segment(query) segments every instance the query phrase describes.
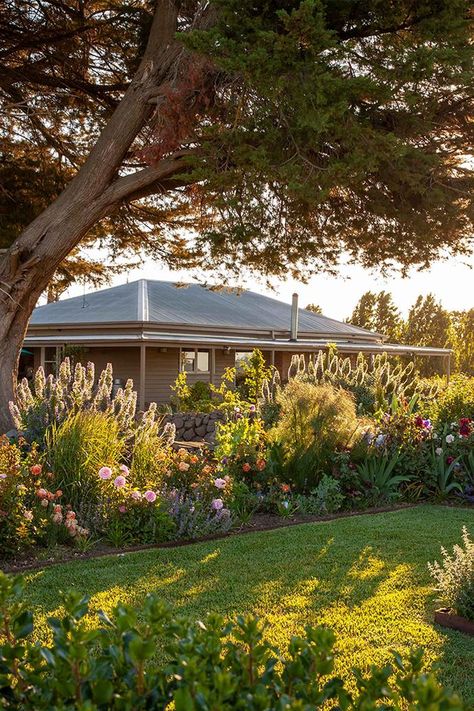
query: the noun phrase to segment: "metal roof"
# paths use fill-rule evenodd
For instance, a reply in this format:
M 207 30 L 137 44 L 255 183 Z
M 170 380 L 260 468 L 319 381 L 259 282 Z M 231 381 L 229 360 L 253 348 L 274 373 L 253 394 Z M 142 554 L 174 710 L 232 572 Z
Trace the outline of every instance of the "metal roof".
M 115 325 L 119 323 L 147 323 L 166 327 L 183 325 L 204 328 L 236 328 L 248 330 L 290 331 L 291 305 L 248 290 L 237 291 L 233 289 L 212 290 L 198 284 L 178 285 L 172 282 L 148 280 L 141 280 L 37 307 L 33 312 L 30 322 L 31 327 L 94 325 Z M 299 332 L 315 336 L 359 338 L 380 341 L 381 335 L 299 308 Z

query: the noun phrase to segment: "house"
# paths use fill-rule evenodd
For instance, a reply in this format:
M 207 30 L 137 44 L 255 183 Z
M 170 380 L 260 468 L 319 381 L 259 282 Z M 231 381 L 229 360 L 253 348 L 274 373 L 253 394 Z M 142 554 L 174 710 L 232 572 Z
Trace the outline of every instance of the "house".
M 64 351 L 75 352 L 81 360 L 94 362 L 98 373 L 111 361 L 118 386 L 132 377 L 139 394 L 139 405 L 142 410 L 147 402 L 167 402 L 172 394 L 170 388 L 181 368 L 187 372 L 189 384 L 200 380 L 218 384 L 226 368 L 232 367 L 256 347 L 262 351 L 268 363 L 276 366 L 284 380 L 293 354 L 313 354 L 333 343 L 342 354 L 368 353 L 415 354 L 440 357 L 449 368 L 449 350 L 436 348 L 421 348 L 385 343 L 382 335 L 299 308 L 295 294 L 292 305 L 248 290 L 238 291 L 230 289 L 212 290 L 196 284 L 178 285 L 168 281 L 140 280 L 37 307 L 32 314 L 25 341 L 22 369 L 43 366 L 47 373 L 53 372 Z

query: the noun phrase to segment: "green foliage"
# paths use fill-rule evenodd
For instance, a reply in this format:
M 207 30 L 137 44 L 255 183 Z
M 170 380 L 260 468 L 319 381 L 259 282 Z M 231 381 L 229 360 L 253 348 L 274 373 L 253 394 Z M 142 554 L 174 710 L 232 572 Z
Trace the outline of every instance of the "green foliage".
M 122 432 L 127 432 L 133 427 L 136 410 L 136 393 L 133 389 L 133 380 L 128 380 L 124 389 L 120 389 L 112 397 L 113 377 L 112 365 L 108 364 L 99 377 L 97 386 L 95 386 L 95 366 L 91 361 L 85 366 L 78 362 L 72 370 L 70 359 L 66 357 L 60 365 L 57 377 L 50 375 L 46 377 L 42 366 L 36 371 L 32 388 L 25 378 L 18 386 L 16 404 L 10 403 L 11 412 L 17 427 L 25 432 L 28 437 L 41 441 L 50 425 L 60 425 L 67 417 L 83 411 L 100 412 L 113 415 Z
M 359 4 L 323 1 L 269 2 L 263 5 L 239 0 L 217 0 L 218 23 L 210 29 L 181 35 L 186 45 L 210 59 L 228 79 L 220 121 L 206 127 L 203 144 L 206 165 L 196 164 L 192 179 L 201 181 L 203 198 L 220 212 L 221 223 L 209 222 L 198 241 L 204 250 L 210 241 L 209 255 L 230 268 L 259 265 L 266 270 L 267 257 L 271 259 L 274 274 L 293 272 L 303 252 L 307 263 L 331 264 L 343 248 L 366 265 L 379 266 L 391 254 L 401 263 L 426 263 L 431 251 L 454 241 L 447 236 L 465 219 L 470 225 L 469 208 L 452 189 L 453 173 L 447 169 L 449 144 L 434 152 L 426 150 L 419 138 L 446 119 L 441 107 L 453 95 L 470 97 L 472 66 L 468 2 L 415 5 L 402 0 L 388 4 L 375 1 Z M 448 130 L 444 131 L 458 151 L 461 143 Z M 465 197 L 467 175 L 458 178 Z M 451 109 L 460 111 L 458 98 Z M 466 134 L 465 154 L 471 147 Z M 224 150 L 226 170 L 221 169 Z
M 171 388 L 175 394 L 172 398 L 172 404 L 177 411 L 186 412 L 210 412 L 216 408 L 216 402 L 212 400 L 211 386 L 207 383 L 203 381 L 198 381 L 191 385 L 188 384 L 186 371 L 179 372 L 174 384 Z
M 474 375 L 474 309 L 470 309 L 466 311 L 454 311 L 450 313 L 449 343 L 454 352 L 453 366 L 456 371 L 472 376 Z
M 44 470 L 36 445 L 29 447 L 23 440 L 18 444 L 12 444 L 4 437 L 0 437 L 0 558 L 9 558 L 23 553 L 34 546 L 45 547 L 72 542 L 78 544 L 89 536 L 89 531 L 80 525 L 72 508 L 64 502 L 62 490 L 50 490 L 53 476 L 50 472 Z
M 456 422 L 465 417 L 469 417 L 474 418 L 474 378 L 460 374 L 452 376 L 448 385 L 440 378 L 436 380 L 438 390 L 438 394 L 436 398 L 430 405 L 430 411 L 433 421 L 441 425 L 445 423 Z
M 403 322 L 399 311 L 393 302 L 392 296 L 388 292 L 383 291 L 376 295 L 369 291 L 363 294 L 348 321 L 353 325 L 384 335 L 391 342 L 396 342 L 400 340 L 403 330 Z
M 138 502 L 127 501 L 127 505 L 122 506 L 120 510 L 116 507 L 107 518 L 105 529 L 105 534 L 108 542 L 115 547 L 122 548 L 136 544 L 157 544 L 173 539 L 176 533 L 176 527 L 175 523 L 162 503 L 150 505 L 143 498 Z
M 453 552 L 451 556 L 444 547 L 441 548 L 442 560 L 441 564 L 436 561 L 428 566 L 431 575 L 437 584 L 436 589 L 440 594 L 441 602 L 459 615 L 474 622 L 474 544 L 466 527 L 463 525 L 462 536 L 462 544 L 456 544 L 453 548 Z
M 281 443 L 283 449 L 288 480 L 297 485 L 299 491 L 310 491 L 318 482 L 322 474 L 331 470 L 331 462 L 335 451 L 346 448 L 350 446 L 359 428 L 353 398 L 350 394 L 329 384 L 319 384 L 293 377 L 277 396 L 277 401 L 280 406 L 281 412 L 279 421 L 270 432 L 270 440 Z
M 232 476 L 237 480 L 244 480 L 252 487 L 266 488 L 268 481 L 268 476 L 266 468 L 266 437 L 262 420 L 253 413 L 244 414 L 239 411 L 234 414 L 234 417 L 226 422 L 220 422 L 217 428 L 214 455 L 222 471 Z
M 259 349 L 254 349 L 249 357 L 242 361 L 240 376 L 242 381 L 240 387 L 243 399 L 249 402 L 259 408 L 261 402 L 263 397 L 263 390 L 265 383 L 271 379 L 274 368 L 266 365 L 265 359 L 262 353 Z
M 163 428 L 163 420 L 155 420 L 155 407 L 154 403 L 148 411 L 143 414 L 142 419 L 136 428 L 131 446 L 130 471 L 130 479 L 133 485 L 140 489 L 153 488 L 159 488 L 162 483 L 167 459 L 170 453 L 170 448 L 174 441 L 176 429 L 173 424 L 167 423 Z
M 174 708 L 178 711 L 197 711 L 204 708 L 226 710 L 242 708 L 323 708 L 329 701 L 348 711 L 376 707 L 381 700 L 398 711 L 410 704 L 421 710 L 450 709 L 463 710 L 463 704 L 456 695 L 444 690 L 433 675 L 422 674 L 422 651 L 413 651 L 406 660 L 395 654 L 392 664 L 382 668 L 372 667 L 368 675 L 352 670 L 358 689 L 351 693 L 343 680 L 334 675 L 334 633 L 326 627 L 306 628 L 305 635 L 292 637 L 286 650 L 275 649 L 264 637 L 262 626 L 256 618 L 239 616 L 233 624 L 214 614 L 197 624 L 174 616 L 169 608 L 152 595 L 147 596 L 140 615 L 132 608 L 123 604 L 116 606 L 110 615 L 99 613 L 100 627 L 92 630 L 84 619 L 89 611 L 88 600 L 75 591 L 63 595 L 63 615 L 47 619 L 53 641 L 46 647 L 31 641 L 34 619 L 22 598 L 23 580 L 0 575 L 0 634 L 3 638 L 0 648 L 0 681 L 4 708 L 43 709 L 82 708 L 94 711 L 105 709 Z M 160 663 L 153 659 L 156 647 L 164 644 L 168 660 Z
M 235 386 L 235 368 L 227 368 L 221 377 L 219 386 L 199 381 L 190 386 L 187 379 L 187 374 L 184 370 L 178 374 L 174 384 L 171 388 L 175 394 L 171 401 L 175 410 L 183 412 L 210 412 L 218 410 L 229 413 L 242 403 L 240 395 Z
M 400 485 L 405 482 L 410 482 L 411 476 L 396 474 L 396 468 L 399 461 L 399 455 L 397 454 L 390 456 L 376 454 L 368 457 L 363 463 L 358 465 L 357 472 L 363 483 L 368 490 L 366 496 L 368 502 L 372 505 L 378 505 L 392 502 L 400 497 Z
M 100 490 L 99 469 L 104 466 L 117 467 L 125 451 L 125 441 L 121 434 L 118 420 L 110 414 L 88 410 L 69 415 L 61 424 L 51 426 L 46 437 L 46 460 L 50 469 L 54 474 L 55 486 L 63 491 L 66 498 L 83 520 L 92 525 L 97 514 Z
M 334 513 L 340 509 L 344 501 L 344 499 L 339 482 L 330 476 L 324 475 L 318 485 L 306 496 L 301 494 L 294 496 L 294 501 L 297 507 L 298 512 L 304 515 L 320 515 Z
M 462 487 L 459 481 L 457 481 L 455 476 L 459 463 L 459 459 L 452 457 L 447 460 L 443 452 L 437 454 L 433 445 L 430 450 L 428 461 L 428 475 L 426 485 L 428 492 L 440 499 L 445 499 L 457 492 L 462 492 Z

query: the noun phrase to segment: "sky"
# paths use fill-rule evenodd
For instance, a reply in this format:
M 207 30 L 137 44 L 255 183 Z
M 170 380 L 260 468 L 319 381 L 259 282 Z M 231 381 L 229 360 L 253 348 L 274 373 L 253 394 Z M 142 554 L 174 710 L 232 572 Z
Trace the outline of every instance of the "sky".
M 425 295 L 432 292 L 447 310 L 466 310 L 474 307 L 474 255 L 469 262 L 454 259 L 444 262 L 435 263 L 430 270 L 422 272 L 412 272 L 408 277 L 403 279 L 399 276 L 384 279 L 378 272 L 370 272 L 361 267 L 349 266 L 342 266 L 337 277 L 322 274 L 314 277 L 306 284 L 292 280 L 273 282 L 273 291 L 256 278 L 250 278 L 243 284 L 228 284 L 234 286 L 241 286 L 290 303 L 293 292 L 299 293 L 299 303 L 302 308 L 309 303 L 318 303 L 325 315 L 341 320 L 349 317 L 360 296 L 367 291 L 391 291 L 396 304 L 405 317 L 419 294 Z M 115 277 L 111 283 L 114 285 L 142 278 L 184 282 L 197 281 L 192 273 L 184 271 L 171 271 L 154 262 L 148 261 L 141 267 Z M 79 295 L 84 291 L 83 286 L 77 285 L 69 289 L 63 297 Z

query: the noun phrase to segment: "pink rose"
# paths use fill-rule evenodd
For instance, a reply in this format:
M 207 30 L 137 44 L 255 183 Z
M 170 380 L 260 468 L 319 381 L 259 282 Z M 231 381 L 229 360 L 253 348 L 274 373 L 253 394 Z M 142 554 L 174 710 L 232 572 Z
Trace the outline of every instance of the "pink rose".
M 140 500 L 142 495 L 141 494 L 138 490 L 135 490 L 131 492 L 131 497 L 135 500 Z
M 224 489 L 227 483 L 225 479 L 221 478 L 216 478 L 214 482 L 214 485 L 219 489 Z
M 112 470 L 108 467 L 102 467 L 99 471 L 98 473 L 100 478 L 104 480 L 107 480 L 111 478 L 112 474 Z
M 149 490 L 145 492 L 144 496 L 147 501 L 151 503 L 155 502 L 157 497 L 155 492 L 150 490 Z
M 119 512 L 121 513 L 125 513 L 127 511 L 126 506 L 122 505 L 119 508 Z
M 121 488 L 126 485 L 126 480 L 124 476 L 122 475 L 118 475 L 114 481 L 114 486 L 117 488 Z
M 127 466 L 123 464 L 119 466 L 119 468 L 121 472 L 122 472 L 124 476 L 128 476 L 129 472 L 129 470 Z
M 48 493 L 46 489 L 42 488 L 41 488 L 37 490 L 36 494 L 38 498 L 43 499 L 48 496 L 47 495 Z
M 181 472 L 185 472 L 189 470 L 190 466 L 189 463 L 183 461 L 179 463 L 178 467 Z
M 222 499 L 218 498 L 216 499 L 214 499 L 211 504 L 212 509 L 219 511 L 223 508 L 224 505 Z

